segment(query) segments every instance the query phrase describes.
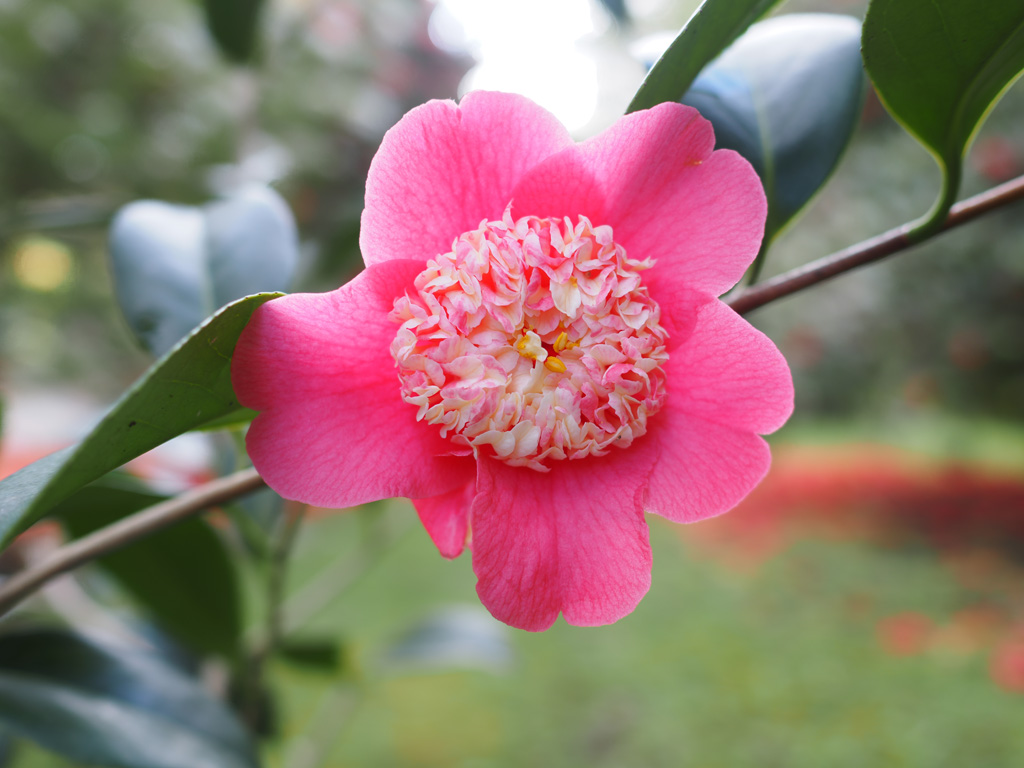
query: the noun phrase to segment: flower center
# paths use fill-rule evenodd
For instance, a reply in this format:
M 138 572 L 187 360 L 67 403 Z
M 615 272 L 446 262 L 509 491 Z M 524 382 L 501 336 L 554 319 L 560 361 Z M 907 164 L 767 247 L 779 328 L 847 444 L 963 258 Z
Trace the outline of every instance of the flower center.
M 403 399 L 418 408 L 417 419 L 440 426 L 442 435 L 477 455 L 488 455 L 514 465 L 546 471 L 551 461 L 605 454 L 611 445 L 626 447 L 646 432 L 648 418 L 660 409 L 665 399 L 666 332 L 659 323 L 660 309 L 642 284 L 641 273 L 653 263 L 628 258 L 608 226 L 593 226 L 587 218 L 557 220 L 530 216 L 513 221 L 507 209 L 502 220 L 487 222 L 455 239 L 452 251 L 433 258 L 415 280 L 416 293 L 396 299 L 390 318 L 401 324 L 390 350 L 398 367 Z

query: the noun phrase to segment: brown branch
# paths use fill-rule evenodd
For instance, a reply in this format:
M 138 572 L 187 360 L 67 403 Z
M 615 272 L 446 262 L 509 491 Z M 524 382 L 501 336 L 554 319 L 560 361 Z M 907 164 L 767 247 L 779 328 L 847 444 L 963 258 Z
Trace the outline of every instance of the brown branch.
M 910 224 L 905 225 L 747 288 L 727 300 L 728 304 L 741 315 L 774 301 L 858 267 L 874 262 L 916 245 L 924 240 L 911 241 L 908 236 L 914 227 Z M 954 205 L 943 227 L 934 234 L 938 234 L 959 226 L 993 210 L 1024 198 L 1024 175 Z
M 116 522 L 89 535 L 61 547 L 42 562 L 15 574 L 0 584 L 0 615 L 4 614 L 48 581 L 89 561 L 100 557 L 183 519 L 258 489 L 265 484 L 254 468 L 250 468 L 207 483 Z

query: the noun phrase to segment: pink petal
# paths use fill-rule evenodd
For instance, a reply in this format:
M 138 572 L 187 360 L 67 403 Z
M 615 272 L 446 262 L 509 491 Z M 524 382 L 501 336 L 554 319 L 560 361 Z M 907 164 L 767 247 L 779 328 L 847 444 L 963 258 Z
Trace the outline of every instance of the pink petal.
M 552 625 L 560 610 L 569 624 L 588 626 L 612 623 L 632 611 L 650 586 L 651 553 L 640 499 L 648 468 L 634 460 L 626 450 L 604 457 L 560 462 L 547 474 L 486 459 L 479 461 L 477 492 L 472 511 L 473 563 L 480 599 L 496 618 L 520 628 L 538 632 Z
M 426 530 L 442 556 L 450 559 L 458 557 L 464 550 L 468 533 L 470 510 L 475 493 L 475 482 L 471 482 L 462 487 L 445 494 L 424 499 L 414 499 L 413 503 Z
M 713 299 L 697 307 L 696 323 L 686 341 L 674 349 L 666 366 L 673 407 L 691 415 L 732 428 L 765 434 L 775 431 L 784 424 L 793 411 L 794 393 L 791 373 L 786 361 L 770 339 L 720 301 Z
M 395 366 L 388 349 L 398 326 L 387 318 L 395 296 L 401 294 L 423 267 L 423 262 L 397 261 L 370 268 L 336 291 L 323 294 L 293 294 L 260 306 L 241 336 L 232 359 L 232 382 L 240 404 L 261 411 L 247 434 L 247 449 L 256 468 L 272 488 L 285 497 L 320 506 L 340 508 L 394 496 L 426 497 L 445 493 L 473 479 L 473 459 L 447 456 L 452 446 L 433 428 L 415 421 L 416 408 L 402 401 Z
M 668 333 L 666 347 L 670 354 L 670 362 L 675 349 L 689 340 L 695 330 L 702 306 L 712 302 L 718 302 L 717 298 L 709 294 L 693 290 L 678 281 L 660 283 L 656 299 L 661 310 L 660 324 Z M 643 273 L 644 280 L 648 280 L 649 273 Z
M 647 281 L 652 295 L 657 300 L 665 284 L 682 283 L 715 296 L 722 294 L 738 282 L 758 253 L 764 233 L 767 205 L 761 182 L 751 166 L 742 156 L 729 150 L 718 150 L 706 161 L 683 174 L 671 193 L 655 200 L 648 209 L 652 218 L 648 223 L 631 216 L 627 226 L 622 226 L 622 242 L 627 249 L 655 258 L 658 262 Z M 667 238 L 654 218 L 674 223 Z
M 459 234 L 477 228 L 482 220 L 500 219 L 523 172 L 573 142 L 565 129 L 552 114 L 520 95 L 473 91 L 457 107 L 452 101 L 432 101 L 409 112 L 387 133 L 372 162 L 367 179 L 365 208 L 361 221 L 360 246 L 367 265 L 393 259 L 426 259 L 448 251 Z
M 568 217 L 575 222 L 578 216 L 585 216 L 595 225 L 608 224 L 605 187 L 595 175 L 593 167 L 580 145 L 575 145 L 549 157 L 527 172 L 512 192 L 513 216 L 517 218 L 530 215 L 555 218 Z
M 768 206 L 759 179 L 748 162 L 734 152 L 723 150 L 712 153 L 714 138 L 711 125 L 693 109 L 679 104 L 662 104 L 652 109 L 628 115 L 594 138 L 550 157 L 526 174 L 513 193 L 516 215 L 587 215 L 594 224 L 610 224 L 618 241 L 632 258 L 654 258 L 659 262 L 647 279 L 656 300 L 662 284 L 678 284 L 718 296 L 737 282 L 758 252 Z
M 684 342 L 672 350 L 666 369 L 669 378 L 668 397 L 665 407 L 649 420 L 650 433 L 626 450 L 636 453 L 638 459 L 653 466 L 644 508 L 678 522 L 691 522 L 726 512 L 744 498 L 767 473 L 771 460 L 768 445 L 757 433 L 772 432 L 784 423 L 793 410 L 793 383 L 787 363 L 771 341 L 722 302 L 697 295 L 684 298 L 686 306 L 696 306 L 695 319 Z
M 770 465 L 770 450 L 764 439 L 752 432 L 725 426 L 685 413 L 673 401 L 677 398 L 670 393 L 668 404 L 652 419 L 650 433 L 627 450 L 647 459 L 653 465 L 644 506 L 646 510 L 680 523 L 689 523 L 726 512 L 737 504 L 755 487 L 766 474 Z

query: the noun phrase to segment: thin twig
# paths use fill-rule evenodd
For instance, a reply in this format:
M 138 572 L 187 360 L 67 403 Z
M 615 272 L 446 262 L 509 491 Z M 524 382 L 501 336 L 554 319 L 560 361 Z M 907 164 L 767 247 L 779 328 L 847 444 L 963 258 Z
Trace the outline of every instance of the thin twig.
M 241 712 L 244 720 L 254 733 L 266 732 L 267 715 L 263 684 L 266 662 L 275 652 L 285 635 L 283 609 L 288 564 L 307 505 L 285 500 L 283 513 L 278 522 L 267 570 L 266 598 L 267 612 L 263 637 L 252 645 L 247 661 L 242 687 Z
M 185 492 L 179 496 L 157 504 L 59 548 L 43 562 L 19 572 L 0 584 L 0 615 L 4 614 L 45 583 L 55 577 L 181 520 L 262 487 L 265 483 L 255 470 L 250 468 L 212 481 Z
M 267 654 L 272 653 L 285 636 L 283 605 L 286 594 L 286 583 L 289 562 L 307 506 L 297 502 L 286 501 L 281 529 L 272 553 L 267 584 L 267 601 L 268 605 L 267 628 Z
M 876 237 L 777 276 L 741 291 L 726 302 L 738 313 L 744 314 L 771 302 L 853 269 L 873 262 L 918 244 L 924 240 L 911 241 L 908 235 L 913 229 L 913 224 L 906 224 Z M 959 226 L 995 209 L 1024 198 L 1024 175 L 954 205 L 943 227 L 929 237 Z

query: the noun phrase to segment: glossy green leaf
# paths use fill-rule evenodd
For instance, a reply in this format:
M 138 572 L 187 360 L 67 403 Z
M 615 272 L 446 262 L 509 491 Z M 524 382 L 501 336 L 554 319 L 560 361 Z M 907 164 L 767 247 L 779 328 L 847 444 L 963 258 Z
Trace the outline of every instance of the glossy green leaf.
M 627 113 L 650 108 L 664 102 L 680 101 L 702 69 L 736 39 L 752 24 L 780 4 L 782 0 L 705 0 L 661 57 L 650 70 L 628 107 Z
M 95 561 L 147 610 L 162 628 L 196 652 L 234 657 L 238 655 L 242 626 L 238 579 L 223 540 L 201 518 L 189 518 Z M 73 538 L 81 537 L 166 498 L 145 490 L 141 484 L 118 479 L 103 480 L 82 489 L 56 506 L 51 512 Z
M 258 52 L 258 34 L 263 0 L 203 0 L 208 29 L 224 56 L 231 61 L 242 64 L 252 61 Z
M 0 724 L 9 731 L 75 761 L 95 765 L 146 768 L 256 768 L 259 763 L 249 736 L 228 709 L 192 680 L 150 654 L 133 649 L 107 646 L 63 630 L 37 630 L 12 633 L 0 637 Z
M 245 295 L 288 289 L 298 261 L 298 240 L 294 220 L 286 203 L 269 187 L 251 187 L 231 197 L 199 208 L 148 200 L 133 202 L 120 210 L 112 223 L 109 242 L 117 300 L 131 329 L 148 350 L 160 356 L 218 308 Z
M 701 74 L 681 101 L 697 108 L 715 126 L 716 148 L 734 149 L 750 161 L 763 182 L 768 201 L 765 246 L 802 209 L 833 172 L 858 123 L 863 100 L 864 82 L 860 53 L 860 23 L 851 17 L 829 14 L 786 14 L 755 24 Z
M 150 368 L 80 443 L 39 460 L 0 482 L 0 546 L 5 546 L 15 536 L 72 493 L 132 459 L 178 435 L 239 409 L 230 381 L 230 359 L 239 335 L 257 306 L 280 295 L 275 293 L 251 296 L 228 305 L 200 326 L 187 338 Z
M 872 0 L 864 24 L 862 44 L 864 63 L 883 103 L 893 116 L 934 155 L 943 173 L 943 189 L 934 207 L 910 236 L 921 237 L 940 229 L 957 195 L 961 179 L 963 157 L 978 127 L 1000 96 L 1024 70 L 1024 3 L 1019 0 Z

